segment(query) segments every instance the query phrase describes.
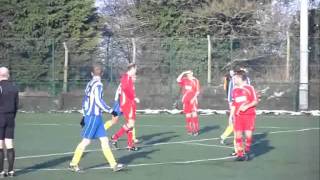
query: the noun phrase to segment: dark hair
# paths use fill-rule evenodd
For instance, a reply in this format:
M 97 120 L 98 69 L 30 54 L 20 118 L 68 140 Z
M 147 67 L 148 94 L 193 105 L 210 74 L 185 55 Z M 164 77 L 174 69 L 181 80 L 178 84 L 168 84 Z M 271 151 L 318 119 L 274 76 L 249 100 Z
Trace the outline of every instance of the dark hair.
M 242 80 L 245 81 L 247 80 L 247 73 L 243 70 L 239 70 L 235 72 L 235 75 L 239 76 L 239 78 L 240 76 Z
M 136 68 L 136 64 L 134 63 L 130 63 L 127 67 L 127 69 L 128 71 L 134 68 Z

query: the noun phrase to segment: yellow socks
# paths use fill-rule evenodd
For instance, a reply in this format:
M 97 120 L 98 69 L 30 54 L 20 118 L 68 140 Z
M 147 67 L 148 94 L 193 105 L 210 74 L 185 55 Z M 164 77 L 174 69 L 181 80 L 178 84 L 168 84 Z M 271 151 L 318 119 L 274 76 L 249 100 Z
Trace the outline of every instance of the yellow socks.
M 112 120 L 109 120 L 105 122 L 104 127 L 106 130 L 110 128 L 112 125 Z
M 225 130 L 224 132 L 221 136 L 222 139 L 226 139 L 229 135 L 230 136 L 233 131 L 233 126 L 231 125 L 229 125 Z
M 108 147 L 104 147 L 106 148 L 102 148 L 103 153 L 106 159 L 109 163 L 112 168 L 117 164 L 113 154 L 110 148 Z
M 78 145 L 74 152 L 74 155 L 70 164 L 71 165 L 78 165 L 81 159 L 82 155 L 84 151 L 84 149 L 79 146 L 81 145 Z

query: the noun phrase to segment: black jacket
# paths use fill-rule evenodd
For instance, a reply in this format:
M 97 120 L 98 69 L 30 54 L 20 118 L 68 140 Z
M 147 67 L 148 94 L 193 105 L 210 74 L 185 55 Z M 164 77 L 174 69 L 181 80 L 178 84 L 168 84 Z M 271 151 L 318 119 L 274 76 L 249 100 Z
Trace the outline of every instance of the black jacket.
M 0 113 L 16 113 L 18 109 L 19 97 L 18 93 L 19 93 L 18 89 L 13 82 L 7 80 L 3 80 L 1 81 L 0 82 Z

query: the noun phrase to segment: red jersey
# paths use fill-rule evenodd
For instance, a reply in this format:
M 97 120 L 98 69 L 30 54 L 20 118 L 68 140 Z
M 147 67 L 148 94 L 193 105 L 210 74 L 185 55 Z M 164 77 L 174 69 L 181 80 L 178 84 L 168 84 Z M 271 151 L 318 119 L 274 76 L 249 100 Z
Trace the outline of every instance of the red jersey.
M 182 93 L 183 97 L 182 98 L 182 102 L 186 102 L 190 101 L 198 95 L 200 91 L 200 86 L 199 82 L 196 78 L 192 79 L 191 80 L 185 77 L 184 78 L 183 77 L 179 83 L 179 85 L 182 89 Z
M 245 111 L 239 111 L 240 106 L 246 104 L 250 103 L 257 99 L 256 93 L 252 85 L 245 85 L 241 87 L 235 87 L 232 92 L 232 105 L 235 106 L 235 115 L 251 115 L 256 114 L 256 108 L 255 106 L 250 108 Z
M 136 105 L 135 101 L 135 97 L 136 97 L 134 84 L 132 78 L 127 73 L 123 75 L 122 74 L 121 81 L 121 86 L 120 101 L 121 109 L 126 108 L 125 106 L 134 106 Z

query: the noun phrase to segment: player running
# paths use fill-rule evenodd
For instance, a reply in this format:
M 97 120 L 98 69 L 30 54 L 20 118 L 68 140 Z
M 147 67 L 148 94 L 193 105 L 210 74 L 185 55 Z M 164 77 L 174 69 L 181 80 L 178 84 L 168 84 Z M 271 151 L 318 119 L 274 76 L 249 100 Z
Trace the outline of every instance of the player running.
M 120 83 L 116 91 L 114 101 L 113 109 L 117 114 L 117 116 L 112 115 L 112 119 L 105 122 L 104 127 L 106 130 L 110 129 L 113 125 L 117 124 L 119 120 L 119 115 L 120 117 L 123 113 L 121 112 L 120 105 L 121 86 L 121 85 Z M 134 143 L 139 143 L 139 141 L 136 137 L 135 128 L 136 130 L 135 126 L 132 131 L 132 134 Z M 134 75 L 133 78 L 134 83 L 136 79 Z
M 198 99 L 197 99 L 200 92 L 200 85 L 198 79 L 195 78 L 192 71 L 187 71 L 183 72 L 178 76 L 177 81 L 179 85 L 182 89 L 182 93 L 183 97 L 182 96 L 183 110 L 184 114 L 185 112 L 186 120 L 186 127 L 187 133 L 191 135 L 196 136 L 199 134 L 199 120 L 197 112 L 198 106 Z
M 230 121 L 234 120 L 234 128 L 236 140 L 237 151 L 237 155 L 236 160 L 239 161 L 249 160 L 250 151 L 250 147 L 252 142 L 252 135 L 255 128 L 256 110 L 256 106 L 258 102 L 257 96 L 253 86 L 249 85 L 248 86 L 246 73 L 243 71 L 238 71 L 234 77 L 235 87 L 232 92 L 232 97 L 233 101 L 232 102 L 230 115 L 229 120 Z M 243 136 L 243 133 L 245 133 L 245 148 L 243 148 L 243 144 L 242 140 Z
M 103 73 L 103 68 L 99 65 L 94 65 L 92 71 L 92 79 L 87 85 L 85 90 L 85 94 L 82 105 L 84 118 L 84 126 L 82 130 L 82 141 L 80 142 L 75 150 L 74 155 L 71 162 L 70 161 L 69 170 L 76 172 L 83 172 L 79 167 L 79 163 L 84 152 L 87 146 L 90 144 L 91 140 L 99 138 L 103 154 L 110 165 L 113 171 L 118 171 L 124 169 L 125 165 L 117 163 L 109 146 L 109 144 L 103 124 L 102 117 L 102 112 L 107 112 L 112 114 L 117 115 L 104 101 L 102 98 L 103 94 L 103 85 L 101 82 L 101 77 Z
M 121 112 L 122 112 L 126 122 L 111 138 L 112 139 L 112 143 L 117 149 L 117 143 L 118 139 L 124 135 L 125 132 L 127 135 L 127 149 L 130 151 L 137 151 L 138 149 L 135 145 L 134 141 L 133 140 L 133 130 L 135 126 L 136 114 L 136 103 L 139 103 L 139 99 L 136 96 L 134 84 L 134 80 L 136 76 L 136 65 L 134 64 L 129 64 L 127 71 L 121 78 L 121 82 L 120 105 Z

